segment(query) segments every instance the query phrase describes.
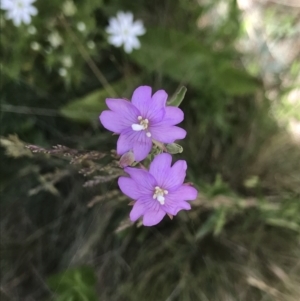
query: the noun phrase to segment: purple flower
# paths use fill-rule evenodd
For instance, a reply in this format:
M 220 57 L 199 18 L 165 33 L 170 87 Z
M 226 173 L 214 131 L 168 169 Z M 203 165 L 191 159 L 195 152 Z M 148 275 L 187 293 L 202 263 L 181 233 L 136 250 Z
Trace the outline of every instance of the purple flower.
M 136 201 L 130 213 L 130 217 L 131 221 L 135 221 L 143 215 L 143 224 L 146 226 L 152 226 L 158 224 L 163 218 L 167 214 L 174 216 L 181 210 L 190 210 L 192 206 L 186 201 L 191 200 L 195 200 L 198 192 L 195 188 L 187 184 L 183 184 L 186 174 L 187 165 L 185 160 L 179 160 L 171 167 L 172 158 L 170 154 L 165 153 L 156 156 L 150 165 L 149 171 L 136 168 L 126 167 L 125 170 L 131 177 L 120 177 L 118 183 L 120 188 L 123 193 Z
M 117 153 L 121 155 L 131 150 L 134 153 L 135 161 L 139 162 L 147 157 L 151 150 L 152 146 L 152 139 L 164 143 L 172 143 L 176 140 L 185 138 L 186 131 L 174 125 L 181 122 L 184 117 L 182 110 L 176 107 L 166 106 L 168 94 L 163 90 L 159 90 L 152 95 L 152 88 L 148 86 L 139 86 L 134 92 L 132 96 L 131 102 L 123 99 L 106 99 L 106 104 L 110 110 L 103 111 L 99 117 L 101 122 L 105 128 L 115 133 L 120 134 L 117 144 Z

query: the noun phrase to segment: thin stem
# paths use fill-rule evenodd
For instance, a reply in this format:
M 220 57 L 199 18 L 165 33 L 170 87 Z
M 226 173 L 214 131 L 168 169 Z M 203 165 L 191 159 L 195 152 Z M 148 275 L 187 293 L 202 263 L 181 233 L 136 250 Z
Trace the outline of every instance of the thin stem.
M 69 25 L 67 21 L 64 17 L 63 14 L 60 19 L 73 40 L 79 51 L 82 56 L 94 74 L 107 92 L 111 95 L 118 96 L 116 92 L 106 79 L 102 72 L 100 70 L 90 56 L 83 45 Z

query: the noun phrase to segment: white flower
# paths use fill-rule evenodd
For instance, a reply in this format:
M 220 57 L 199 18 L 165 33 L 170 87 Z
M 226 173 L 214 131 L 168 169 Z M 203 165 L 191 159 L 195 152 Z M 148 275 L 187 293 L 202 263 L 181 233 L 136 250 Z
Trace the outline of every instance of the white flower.
M 66 77 L 68 72 L 67 71 L 65 68 L 60 68 L 58 71 L 59 75 L 62 77 Z
M 12 20 L 15 26 L 19 26 L 22 23 L 29 24 L 31 21 L 31 16 L 35 16 L 38 12 L 36 8 L 31 4 L 37 0 L 1 0 L 1 9 L 5 10 L 6 12 L 6 18 Z
M 92 41 L 88 41 L 87 43 L 87 47 L 90 49 L 94 49 L 95 47 L 95 43 Z
M 48 40 L 52 47 L 56 48 L 60 46 L 63 42 L 63 40 L 59 33 L 56 31 L 54 32 L 53 32 L 48 36 Z
M 72 16 L 76 13 L 77 9 L 73 1 L 69 0 L 64 3 L 62 8 L 63 12 L 66 16 Z
M 33 50 L 36 51 L 40 50 L 40 44 L 35 41 L 33 41 L 30 45 Z
M 140 43 L 137 36 L 143 35 L 146 31 L 143 25 L 142 21 L 133 21 L 133 14 L 130 12 L 125 13 L 123 12 L 117 12 L 117 16 L 109 19 L 109 26 L 106 28 L 106 32 L 110 35 L 108 39 L 109 43 L 117 47 L 121 47 L 123 44 L 125 52 L 130 53 L 134 49 L 140 49 Z
M 84 22 L 81 22 L 77 23 L 77 29 L 82 32 L 85 31 L 86 27 L 85 23 Z
M 73 61 L 71 57 L 69 56 L 64 56 L 61 61 L 62 61 L 63 66 L 67 68 L 68 68 L 72 67 L 73 63 Z
M 35 27 L 31 25 L 32 26 L 29 26 L 27 30 L 29 34 L 34 35 L 37 31 Z

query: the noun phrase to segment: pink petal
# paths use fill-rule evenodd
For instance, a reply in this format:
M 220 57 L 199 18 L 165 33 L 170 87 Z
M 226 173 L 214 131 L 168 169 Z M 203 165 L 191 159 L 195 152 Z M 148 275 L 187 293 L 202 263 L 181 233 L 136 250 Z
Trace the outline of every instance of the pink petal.
M 170 214 L 174 216 L 181 210 L 189 210 L 191 209 L 191 205 L 185 201 L 180 201 L 182 202 L 170 203 L 166 204 L 162 209 L 166 211 L 165 212 Z
M 133 151 L 136 163 L 137 162 L 139 162 L 143 160 L 147 157 L 150 152 L 152 148 L 152 140 L 148 137 L 145 134 L 145 139 L 135 141 L 133 145 Z
M 121 132 L 130 127 L 131 127 L 131 123 L 130 123 L 122 118 L 116 113 L 112 111 L 103 111 L 99 117 L 100 121 L 105 128 L 112 132 L 120 134 Z
M 133 199 L 136 200 L 141 196 L 140 190 L 138 188 L 136 184 L 132 179 L 125 177 L 120 177 L 118 180 L 118 184 L 120 189 L 124 194 Z
M 146 226 L 153 226 L 157 224 L 162 220 L 166 213 L 164 210 L 160 209 L 158 210 L 150 210 L 145 212 L 143 219 L 143 225 Z
M 124 133 L 121 134 L 118 139 L 117 144 L 117 153 L 118 155 L 122 155 L 130 150 L 134 149 L 133 148 L 134 135 L 136 135 L 136 132 L 132 131 L 131 130 L 131 135 L 128 134 L 128 132 L 124 134 Z
M 119 115 L 119 118 L 121 118 L 125 121 L 131 124 L 135 123 L 139 120 L 137 118 L 140 114 L 139 110 L 133 105 L 130 102 L 123 99 L 112 99 L 108 98 L 107 100 L 106 98 L 106 103 L 109 108 L 110 109 L 115 112 Z
M 184 114 L 182 110 L 176 107 L 171 106 L 167 106 L 165 109 L 166 112 L 164 117 L 162 121 L 157 124 L 154 125 L 157 126 L 163 126 L 161 125 L 168 126 L 172 126 L 177 124 L 183 121 L 184 117 Z
M 167 196 L 167 201 L 166 203 L 170 201 L 170 202 L 174 202 L 189 201 L 194 200 L 197 198 L 198 192 L 193 186 L 185 185 L 181 185 L 180 187 L 175 190 L 171 191 Z
M 172 143 L 176 140 L 185 138 L 186 134 L 186 131 L 176 126 L 162 126 L 156 125 L 158 124 L 152 125 L 150 123 L 150 131 L 152 135 L 152 138 L 160 142 L 167 143 Z
M 141 217 L 146 212 L 147 208 L 143 202 L 137 201 L 134 205 L 130 213 L 130 220 L 134 222 L 135 221 Z
M 124 172 L 128 173 L 135 183 L 140 191 L 140 193 L 151 198 L 153 197 L 154 189 L 154 188 L 157 184 L 155 179 L 154 178 L 148 171 L 142 169 L 127 167 L 123 169 L 126 171 Z
M 151 138 L 147 137 L 145 131 L 133 131 L 130 127 L 128 130 L 124 130 L 121 134 L 118 140 L 117 145 L 117 152 L 120 156 L 121 155 L 130 150 L 132 150 L 134 154 L 135 161 L 139 162 L 146 158 L 149 153 L 150 153 L 152 146 L 152 142 Z
M 158 90 L 152 97 L 151 101 L 147 103 L 148 107 L 147 106 L 147 111 L 145 117 L 149 119 L 151 124 L 154 123 L 162 122 L 164 119 L 166 111 L 166 103 L 168 95 L 167 94 L 164 90 Z
M 138 108 L 142 116 L 145 117 L 148 110 L 149 105 L 151 102 L 152 88 L 149 86 L 141 86 L 134 90 L 131 100 L 132 104 L 137 108 Z
M 149 121 L 151 127 L 151 124 L 155 124 L 154 125 L 164 120 L 165 115 L 166 111 L 165 108 L 161 108 L 150 106 L 147 111 L 146 116 L 145 114 L 144 118 L 147 118 Z
M 171 168 L 169 174 L 168 173 L 168 177 L 165 178 L 163 184 L 163 188 L 169 191 L 173 191 L 178 189 L 180 185 L 182 185 L 184 181 L 186 175 L 186 171 L 187 167 L 186 161 L 182 160 L 178 160 Z
M 165 153 L 161 154 L 160 154 L 155 157 L 150 165 L 150 167 L 149 171 L 154 177 L 157 180 L 158 186 L 163 186 L 164 181 L 168 176 L 171 170 L 172 157 L 170 154 Z
M 158 90 L 158 91 L 154 93 L 152 97 L 152 101 L 153 105 L 157 106 L 158 107 L 162 108 L 166 106 L 166 102 L 168 97 L 168 94 L 163 90 Z

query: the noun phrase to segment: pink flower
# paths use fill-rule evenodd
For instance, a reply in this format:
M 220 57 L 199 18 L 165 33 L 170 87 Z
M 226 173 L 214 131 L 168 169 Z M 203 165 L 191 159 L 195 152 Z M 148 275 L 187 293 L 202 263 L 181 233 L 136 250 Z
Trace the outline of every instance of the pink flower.
M 152 139 L 164 143 L 172 143 L 176 140 L 185 138 L 186 131 L 174 125 L 181 122 L 184 117 L 182 110 L 176 107 L 166 106 L 168 94 L 163 90 L 159 90 L 152 95 L 152 88 L 148 86 L 140 86 L 134 91 L 131 102 L 123 99 L 106 99 L 106 104 L 110 110 L 103 111 L 99 117 L 101 122 L 105 128 L 115 133 L 120 134 L 117 144 L 117 152 L 120 156 L 131 150 L 134 155 L 135 161 L 139 162 L 146 158 L 152 148 Z
M 174 216 L 181 210 L 190 210 L 191 206 L 187 201 L 196 199 L 198 193 L 195 188 L 187 184 L 183 184 L 186 174 L 187 165 L 185 160 L 179 160 L 171 167 L 172 158 L 170 154 L 165 153 L 156 156 L 150 165 L 149 171 L 136 168 L 126 167 L 125 170 L 131 177 L 120 177 L 118 183 L 121 190 L 124 194 L 136 201 L 130 213 L 130 217 L 131 221 L 135 221 L 143 215 L 143 224 L 146 226 L 152 226 L 158 224 L 163 218 L 167 214 Z

